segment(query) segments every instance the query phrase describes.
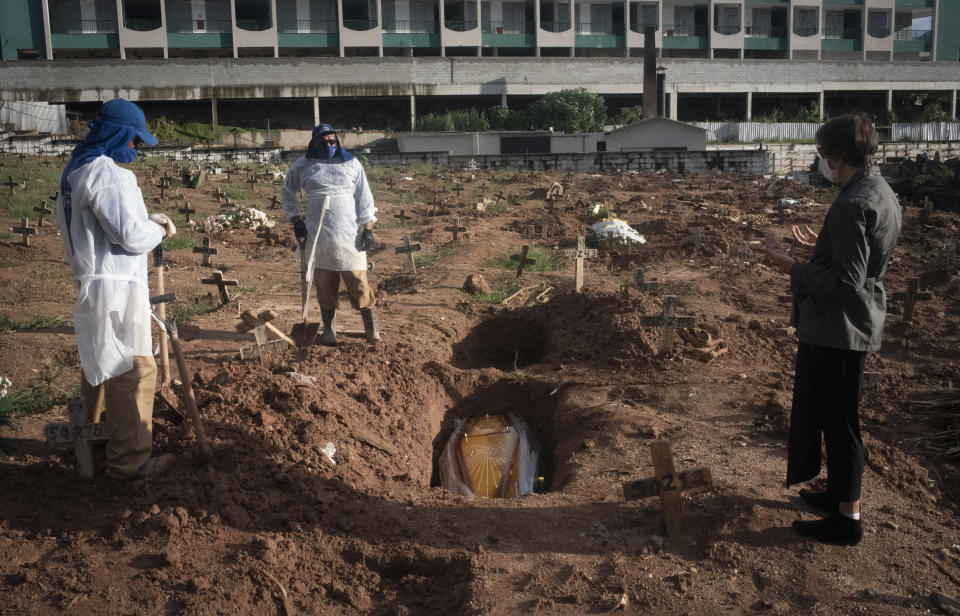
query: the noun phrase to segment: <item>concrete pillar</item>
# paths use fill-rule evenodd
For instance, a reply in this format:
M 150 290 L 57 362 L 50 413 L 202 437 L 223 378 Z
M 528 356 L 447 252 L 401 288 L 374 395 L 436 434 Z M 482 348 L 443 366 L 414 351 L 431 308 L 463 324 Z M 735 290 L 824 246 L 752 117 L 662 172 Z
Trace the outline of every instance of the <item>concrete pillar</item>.
M 951 108 L 950 112 L 952 117 L 955 121 L 957 118 L 957 89 L 951 89 Z
M 50 18 L 49 13 L 49 0 L 42 0 L 42 11 L 44 27 L 45 49 L 47 60 L 52 60 L 53 58 Z
M 213 128 L 218 128 L 218 118 L 217 103 L 217 99 L 215 94 L 211 94 L 211 108 L 212 124 Z
M 539 35 L 540 31 L 541 16 L 540 11 L 540 1 L 534 1 L 534 23 L 535 45 L 535 57 L 541 57 L 541 52 L 540 39 Z M 439 6 L 443 7 L 443 2 L 441 2 Z
M 887 94 L 887 98 L 886 107 L 888 112 L 893 109 L 893 91 L 892 89 L 888 89 Z
M 624 57 L 627 58 L 631 57 L 630 48 L 628 41 L 630 34 L 630 19 L 631 15 L 630 6 L 630 0 L 624 0 L 624 26 L 625 30 L 624 37 L 625 44 L 624 53 Z
M 821 89 L 819 93 L 818 106 L 819 104 L 819 119 L 821 122 L 824 120 L 825 110 L 824 108 L 825 104 L 825 91 Z
M 500 104 L 501 106 L 506 108 L 508 106 L 507 101 L 507 93 L 505 89 L 501 94 L 501 100 Z M 954 91 L 954 94 L 956 94 L 956 91 Z
M 233 51 L 233 57 L 238 59 L 237 30 L 236 16 L 235 1 L 230 0 L 229 4 L 230 6 L 231 28 Z M 214 126 L 216 126 L 215 122 Z
M 382 0 L 376 0 L 376 16 L 378 27 L 382 32 Z M 382 42 L 383 40 L 381 35 L 378 45 L 378 57 L 383 57 L 383 46 Z
M 319 97 L 314 95 L 313 100 L 313 114 L 314 120 L 313 125 L 315 126 L 319 125 L 320 121 L 319 106 Z
M 279 58 L 279 26 L 277 22 L 277 17 L 278 13 L 277 8 L 277 0 L 273 0 L 270 4 L 271 12 L 271 23 L 277 36 L 274 37 L 273 46 L 274 57 Z M 161 4 L 164 2 L 161 0 Z
M 118 41 L 120 57 L 121 60 L 125 60 L 125 47 L 124 24 L 122 0 L 116 0 L 116 8 L 118 28 Z
M 344 35 L 343 10 L 343 0 L 337 0 L 338 35 L 339 57 L 344 57 L 345 53 L 344 43 L 343 45 Z
M 678 120 L 678 89 L 676 85 L 674 85 L 671 90 L 670 111 L 669 119 Z
M 410 98 L 410 121 L 411 131 L 416 130 L 416 104 L 415 93 L 411 91 Z
M 165 1 L 161 1 L 160 3 L 161 25 L 163 58 L 166 59 L 169 57 L 169 51 L 167 33 L 167 23 L 165 9 Z
M 752 91 L 748 91 L 746 101 L 746 120 L 751 122 L 752 118 L 752 102 L 753 96 Z

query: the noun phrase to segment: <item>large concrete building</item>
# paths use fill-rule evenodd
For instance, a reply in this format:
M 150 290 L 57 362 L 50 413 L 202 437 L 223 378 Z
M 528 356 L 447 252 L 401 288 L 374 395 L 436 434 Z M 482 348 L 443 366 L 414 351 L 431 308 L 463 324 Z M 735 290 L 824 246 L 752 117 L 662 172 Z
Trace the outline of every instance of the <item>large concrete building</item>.
M 563 88 L 582 87 L 628 104 L 638 104 L 642 88 L 642 49 L 645 30 L 653 27 L 659 62 L 666 70 L 667 116 L 681 120 L 748 119 L 773 107 L 794 109 L 816 102 L 821 110 L 907 108 L 934 97 L 955 117 L 960 75 L 960 0 L 0 0 L 0 101 L 94 102 L 122 95 L 137 101 L 210 101 L 210 117 L 217 122 L 218 101 L 285 100 L 319 119 L 320 110 L 339 101 L 391 99 L 414 119 L 418 110 L 442 104 L 507 105 Z

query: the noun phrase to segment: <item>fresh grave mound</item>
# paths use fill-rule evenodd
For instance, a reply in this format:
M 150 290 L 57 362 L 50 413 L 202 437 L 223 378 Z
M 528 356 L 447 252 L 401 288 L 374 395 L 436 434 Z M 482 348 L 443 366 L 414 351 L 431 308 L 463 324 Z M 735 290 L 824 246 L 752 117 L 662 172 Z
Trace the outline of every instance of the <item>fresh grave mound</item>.
M 553 213 L 546 211 L 539 215 L 523 219 L 514 219 L 506 226 L 506 230 L 526 235 L 529 226 L 533 226 L 536 233 L 540 235 L 544 240 L 556 241 L 557 240 L 575 238 L 579 235 L 585 235 L 588 227 L 577 217 L 577 213 L 572 209 L 560 210 Z
M 589 361 L 619 365 L 625 362 L 651 358 L 656 352 L 659 334 L 655 329 L 641 326 L 642 316 L 659 314 L 662 308 L 653 298 L 636 293 L 587 292 L 582 294 L 570 293 L 558 296 L 546 303 L 531 307 L 502 311 L 478 325 L 461 341 L 454 345 L 453 364 L 461 368 L 495 367 L 502 369 L 518 368 L 541 363 L 560 363 L 572 361 Z

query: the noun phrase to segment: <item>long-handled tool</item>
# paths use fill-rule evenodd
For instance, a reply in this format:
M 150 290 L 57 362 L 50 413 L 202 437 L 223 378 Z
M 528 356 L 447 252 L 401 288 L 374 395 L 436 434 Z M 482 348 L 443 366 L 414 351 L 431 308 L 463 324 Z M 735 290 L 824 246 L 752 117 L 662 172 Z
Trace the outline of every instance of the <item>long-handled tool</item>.
M 168 341 L 167 337 L 161 331 L 160 340 L 160 355 L 159 376 L 160 386 L 157 392 L 164 401 L 176 412 L 183 417 L 185 417 L 178 398 L 171 388 L 171 373 L 170 369 Z M 165 292 L 163 253 L 162 243 L 157 245 L 153 252 L 155 272 L 155 288 L 157 297 L 164 296 Z M 166 307 L 164 302 L 156 303 L 156 314 L 160 321 L 165 322 L 166 318 Z
M 169 335 L 182 385 L 187 408 L 203 456 L 206 462 L 212 461 L 212 452 L 205 433 L 192 385 L 192 381 L 188 372 L 181 345 L 175 321 L 171 319 L 170 321 L 162 321 L 167 334 Z M 171 293 L 150 298 L 150 304 L 155 305 L 162 305 L 167 302 L 175 300 L 175 293 Z M 155 314 L 159 321 L 159 316 Z
M 301 246 L 301 288 L 302 310 L 301 314 L 302 322 L 294 324 L 290 336 L 295 340 L 298 347 L 304 347 L 312 345 L 318 332 L 321 323 L 308 323 L 307 317 L 309 308 L 308 297 L 308 291 L 313 279 L 313 262 L 322 226 L 329 203 L 330 197 L 326 196 L 323 201 L 316 233 L 311 243 L 309 253 L 305 254 L 304 250 L 305 246 Z

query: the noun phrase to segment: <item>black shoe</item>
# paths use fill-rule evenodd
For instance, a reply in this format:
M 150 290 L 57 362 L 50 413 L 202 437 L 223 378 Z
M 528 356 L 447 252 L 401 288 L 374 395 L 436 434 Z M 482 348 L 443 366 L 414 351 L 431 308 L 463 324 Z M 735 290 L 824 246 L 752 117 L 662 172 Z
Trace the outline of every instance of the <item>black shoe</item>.
M 821 492 L 804 488 L 799 489 L 799 495 L 802 501 L 812 508 L 829 513 L 834 513 L 838 512 L 838 501 L 826 492 Z
M 828 517 L 813 521 L 793 521 L 793 527 L 798 534 L 828 544 L 847 546 L 855 546 L 862 540 L 862 524 L 860 520 L 854 520 L 838 513 L 831 513 Z

